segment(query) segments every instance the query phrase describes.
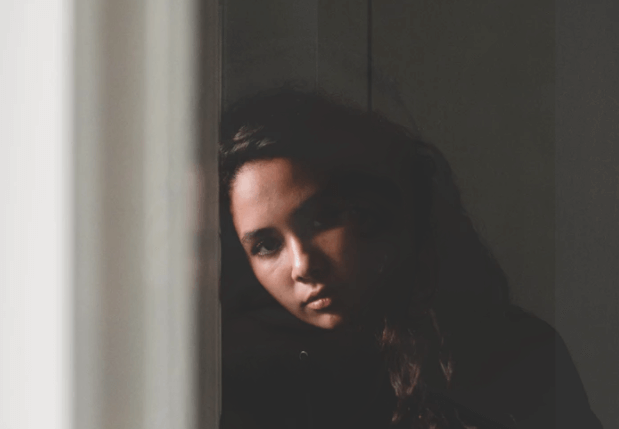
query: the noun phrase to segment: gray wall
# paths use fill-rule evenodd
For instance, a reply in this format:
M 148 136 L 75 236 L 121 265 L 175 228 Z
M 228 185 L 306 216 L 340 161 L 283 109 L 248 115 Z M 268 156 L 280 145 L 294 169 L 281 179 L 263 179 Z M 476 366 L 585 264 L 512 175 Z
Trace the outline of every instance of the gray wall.
M 555 201 L 556 205 L 556 249 L 555 324 L 570 348 L 588 392 L 591 404 L 607 429 L 619 427 L 619 293 L 619 143 L 619 27 L 619 3 L 613 0 L 575 1 L 562 1 L 557 11 L 555 139 L 556 143 Z
M 473 2 L 423 0 L 414 2 L 400 1 L 376 1 L 374 9 L 374 66 L 387 78 L 398 82 L 402 98 L 425 139 L 437 145 L 450 161 L 462 191 L 464 201 L 478 229 L 495 253 L 511 282 L 514 300 L 551 323 L 554 316 L 554 93 L 554 25 L 553 3 L 547 0 L 506 1 L 480 0 Z M 400 111 L 390 108 L 388 114 L 401 122 L 406 120 Z M 379 110 L 387 103 L 377 95 L 375 105 Z
M 567 342 L 588 391 L 593 408 L 607 428 L 618 426 L 619 416 L 619 372 L 612 363 L 619 360 L 617 293 L 612 287 L 618 273 L 614 263 L 618 253 L 617 190 L 618 149 L 614 149 L 611 141 L 617 134 L 617 88 L 611 76 L 618 75 L 616 55 L 617 36 L 609 12 L 611 1 L 586 8 L 575 3 L 556 7 L 550 0 L 456 2 L 452 0 L 375 0 L 369 13 L 368 1 L 276 0 L 267 3 L 242 0 L 224 0 L 223 91 L 224 105 L 256 90 L 274 87 L 291 80 L 341 94 L 367 107 L 369 99 L 368 81 L 371 77 L 371 106 L 397 121 L 418 128 L 424 138 L 442 149 L 452 166 L 473 221 L 508 275 L 514 301 L 556 327 Z
M 65 317 L 71 322 L 74 346 L 69 350 L 72 388 L 71 405 L 58 413 L 70 413 L 71 429 L 187 429 L 195 427 L 196 348 L 199 338 L 195 321 L 197 290 L 189 268 L 192 261 L 195 227 L 191 222 L 198 217 L 191 174 L 194 170 L 196 83 L 196 10 L 193 0 L 134 1 L 110 0 L 82 0 L 63 4 L 70 25 L 45 17 L 66 34 L 66 42 L 73 52 L 65 60 L 73 68 L 66 78 L 67 107 L 73 116 L 69 140 L 73 150 L 67 180 L 73 199 L 69 206 L 74 215 L 66 221 L 72 231 L 72 308 Z M 209 305 L 199 308 L 205 312 L 217 309 L 217 270 L 206 270 L 211 282 Z M 214 352 L 204 362 L 208 372 L 218 374 L 217 333 L 208 346 Z M 201 212 L 214 236 L 218 226 L 215 207 Z M 218 384 L 212 383 L 210 403 L 216 407 Z M 199 332 L 203 338 L 218 328 L 215 322 Z M 53 340 L 40 331 L 36 341 L 45 344 Z M 216 176 L 216 159 L 213 155 L 208 169 Z M 37 403 L 27 405 L 29 414 L 39 413 Z M 211 413 L 211 427 L 215 427 L 217 413 Z M 206 146 L 216 147 L 217 139 L 209 139 Z M 62 80 L 47 77 L 47 85 Z M 218 244 L 211 239 L 209 251 Z

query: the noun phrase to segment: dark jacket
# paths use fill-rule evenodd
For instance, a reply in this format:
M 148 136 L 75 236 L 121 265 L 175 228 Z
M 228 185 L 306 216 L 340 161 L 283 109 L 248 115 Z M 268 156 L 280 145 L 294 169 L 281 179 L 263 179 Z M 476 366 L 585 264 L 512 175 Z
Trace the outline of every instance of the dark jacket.
M 270 308 L 225 318 L 223 334 L 223 400 L 222 429 L 305 429 L 410 427 L 410 420 L 395 426 L 389 426 L 396 401 L 383 360 L 373 335 L 350 331 L 329 332 L 310 327 L 295 319 L 280 308 Z M 518 428 L 577 428 L 600 429 L 601 425 L 590 409 L 582 384 L 563 341 L 549 325 L 512 306 L 503 317 L 489 321 L 482 318 L 466 327 L 473 333 L 453 343 L 456 367 L 452 388 L 447 391 L 439 386 L 428 385 L 427 392 L 447 407 L 454 407 L 463 420 L 481 429 Z

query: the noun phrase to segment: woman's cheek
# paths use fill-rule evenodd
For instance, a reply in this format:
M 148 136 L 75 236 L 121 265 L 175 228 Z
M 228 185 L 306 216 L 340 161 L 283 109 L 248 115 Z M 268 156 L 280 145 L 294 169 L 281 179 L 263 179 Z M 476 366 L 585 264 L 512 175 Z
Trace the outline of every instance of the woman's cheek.
M 289 282 L 286 276 L 286 270 L 281 261 L 275 260 L 268 260 L 259 259 L 252 261 L 251 265 L 255 276 L 259 283 L 272 295 L 276 298 L 280 296 L 283 291 L 282 289 L 286 288 Z
M 377 249 L 368 239 L 363 237 L 357 225 L 353 224 L 348 224 L 341 227 L 326 231 L 318 237 L 320 245 L 323 251 L 336 266 L 336 270 L 341 274 L 345 273 L 350 276 L 362 275 L 365 270 L 370 266 L 377 265 L 373 262 L 377 259 Z
M 352 247 L 352 239 L 349 226 L 344 225 L 339 227 L 330 229 L 322 232 L 315 237 L 315 244 L 320 248 L 322 253 L 327 256 L 329 260 L 337 262 L 344 260 Z

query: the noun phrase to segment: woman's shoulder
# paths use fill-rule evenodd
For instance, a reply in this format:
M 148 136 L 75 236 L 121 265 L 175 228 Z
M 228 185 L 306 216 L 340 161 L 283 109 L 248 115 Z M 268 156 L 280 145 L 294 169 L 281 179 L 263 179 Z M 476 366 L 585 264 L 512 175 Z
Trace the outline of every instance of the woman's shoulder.
M 568 349 L 560 334 L 548 323 L 512 304 L 502 314 L 477 320 L 478 332 L 469 336 L 470 340 L 459 343 L 459 359 L 456 355 L 456 373 L 453 394 L 454 399 L 483 414 L 489 414 L 519 424 L 515 427 L 576 427 L 601 428 L 600 423 L 590 409 L 586 393 Z

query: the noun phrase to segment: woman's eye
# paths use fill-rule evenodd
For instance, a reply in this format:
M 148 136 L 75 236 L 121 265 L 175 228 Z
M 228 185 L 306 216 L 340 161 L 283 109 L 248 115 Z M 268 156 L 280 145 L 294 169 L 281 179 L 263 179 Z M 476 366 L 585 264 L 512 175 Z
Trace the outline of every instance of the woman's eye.
M 313 228 L 316 229 L 320 229 L 324 227 L 325 225 L 325 223 L 323 221 L 319 220 L 314 220 L 312 224 Z
M 317 216 L 312 219 L 311 224 L 313 230 L 322 230 L 327 229 L 340 224 L 344 219 L 344 211 L 340 210 L 332 209 L 321 211 Z
M 359 207 L 350 207 L 346 210 L 345 215 L 345 217 L 347 221 L 358 222 L 362 221 L 366 218 L 368 214 L 367 211 Z
M 369 233 L 375 230 L 378 225 L 377 224 L 376 214 L 372 210 L 360 207 L 354 207 L 349 209 L 347 213 L 347 221 L 355 224 L 362 228 L 362 230 Z
M 262 240 L 254 245 L 251 250 L 252 255 L 263 256 L 267 256 L 275 254 L 279 249 L 281 245 L 278 239 L 272 238 Z

